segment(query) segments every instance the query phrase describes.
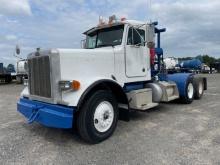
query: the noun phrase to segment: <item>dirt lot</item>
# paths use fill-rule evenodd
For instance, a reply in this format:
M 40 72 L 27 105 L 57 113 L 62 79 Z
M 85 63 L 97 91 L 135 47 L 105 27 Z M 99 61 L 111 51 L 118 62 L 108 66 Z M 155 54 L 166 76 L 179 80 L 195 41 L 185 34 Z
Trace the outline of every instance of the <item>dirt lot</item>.
M 67 130 L 55 129 L 47 128 L 36 123 L 29 125 L 25 123 L 25 119 L 16 110 L 16 102 L 23 87 L 22 85 L 11 84 L 9 85 L 0 85 L 0 164 L 110 164 L 160 164 L 220 164 L 220 75 L 207 75 L 208 79 L 208 90 L 200 101 L 195 101 L 190 105 L 185 105 L 176 103 L 166 104 L 162 104 L 158 107 L 144 113 L 138 112 L 132 113 L 131 122 L 126 122 L 120 121 L 114 135 L 109 139 L 97 145 L 89 145 L 80 140 L 78 136 Z

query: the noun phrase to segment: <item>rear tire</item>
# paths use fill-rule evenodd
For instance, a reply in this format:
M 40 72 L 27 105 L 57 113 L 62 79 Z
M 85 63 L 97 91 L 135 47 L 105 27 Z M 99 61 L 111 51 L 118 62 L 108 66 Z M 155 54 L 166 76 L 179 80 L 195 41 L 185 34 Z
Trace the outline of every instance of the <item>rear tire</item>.
M 77 129 L 81 137 L 86 141 L 93 144 L 98 143 L 110 137 L 113 133 L 116 127 L 118 119 L 118 108 L 116 100 L 110 91 L 100 90 L 96 92 L 84 103 L 84 104 L 80 110 L 78 115 L 77 118 Z
M 204 93 L 204 84 L 203 79 L 199 78 L 195 78 L 193 81 L 194 89 L 195 90 L 194 94 L 194 98 L 198 100 L 201 99 Z
M 193 102 L 194 98 L 194 89 L 193 82 L 192 78 L 189 78 L 187 81 L 185 89 L 185 96 L 182 96 L 181 98 L 181 102 L 185 104 L 189 104 Z

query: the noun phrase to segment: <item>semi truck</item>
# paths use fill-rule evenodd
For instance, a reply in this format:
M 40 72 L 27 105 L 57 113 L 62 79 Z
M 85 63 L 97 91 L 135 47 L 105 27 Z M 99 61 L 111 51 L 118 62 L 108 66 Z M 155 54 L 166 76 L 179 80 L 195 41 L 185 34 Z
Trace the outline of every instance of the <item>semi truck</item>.
M 10 83 L 12 80 L 12 76 L 10 72 L 9 73 L 5 67 L 4 69 L 4 64 L 2 63 L 0 63 L 0 82 L 6 83 Z
M 28 79 L 27 70 L 27 60 L 25 59 L 21 59 L 17 61 L 16 66 L 16 82 L 20 84 L 24 83 L 24 80 L 27 79 Z
M 180 67 L 178 58 L 172 57 L 168 57 L 164 59 L 164 62 L 163 60 L 166 70 L 170 71 L 175 70 L 180 70 Z
M 186 60 L 180 61 L 179 65 L 181 69 L 182 72 L 190 72 L 201 73 L 203 68 L 203 63 L 198 59 L 192 59 L 190 60 Z
M 28 123 L 36 122 L 48 127 L 67 129 L 76 129 L 81 138 L 90 143 L 98 143 L 105 140 L 111 136 L 115 130 L 118 120 L 130 121 L 130 111 L 139 111 L 144 112 L 152 108 L 157 106 L 162 102 L 169 102 L 177 99 L 184 103 L 188 104 L 192 103 L 194 99 L 200 99 L 207 88 L 207 79 L 191 73 L 184 73 L 168 74 L 164 72 L 160 61 L 163 59 L 163 50 L 160 46 L 160 35 L 166 30 L 157 28 L 157 22 L 145 22 L 134 20 L 128 20 L 124 18 L 118 19 L 114 16 L 109 18 L 109 22 L 100 21 L 98 25 L 84 32 L 86 38 L 82 49 L 66 49 L 58 48 L 47 50 L 38 50 L 31 53 L 27 56 L 28 66 L 28 84 L 22 92 L 19 100 L 17 104 L 17 110 L 26 117 Z
M 198 59 L 182 60 L 181 61 L 174 57 L 168 57 L 166 58 L 165 58 L 163 62 L 164 62 L 165 67 L 169 74 L 170 73 L 184 72 L 195 73 L 199 73 L 203 72 L 204 68 L 204 64 Z
M 28 77 L 27 68 L 27 59 L 22 58 L 20 57 L 21 51 L 20 46 L 18 45 L 16 45 L 15 51 L 13 56 L 16 57 L 17 60 L 16 65 L 16 81 L 19 85 L 20 84 L 24 83 L 24 79 L 25 81 Z

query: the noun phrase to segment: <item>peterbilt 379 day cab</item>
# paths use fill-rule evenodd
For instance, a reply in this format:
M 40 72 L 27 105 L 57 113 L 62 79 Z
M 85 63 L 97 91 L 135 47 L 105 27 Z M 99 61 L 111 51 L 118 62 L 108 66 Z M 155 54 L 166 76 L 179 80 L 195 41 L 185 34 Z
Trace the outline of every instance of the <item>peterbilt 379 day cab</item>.
M 129 120 L 129 111 L 134 110 L 143 111 L 156 106 L 161 102 L 167 102 L 178 99 L 186 103 L 191 103 L 194 98 L 200 99 L 206 87 L 206 79 L 192 74 L 185 73 L 169 75 L 161 71 L 159 66 L 156 71 L 154 66 L 159 64 L 161 60 L 159 56 L 154 61 L 154 53 L 161 55 L 161 50 L 159 43 L 155 49 L 155 36 L 161 32 L 156 27 L 156 23 L 147 23 L 136 21 L 121 19 L 123 20 L 112 20 L 107 24 L 102 23 L 98 26 L 91 29 L 85 32 L 86 37 L 86 41 L 83 49 L 53 49 L 45 51 L 39 50 L 28 55 L 28 85 L 23 91 L 17 105 L 18 110 L 27 118 L 29 123 L 36 122 L 49 127 L 61 128 L 68 129 L 76 126 L 80 136 L 88 142 L 93 143 L 101 142 L 111 136 L 116 127 L 118 119 Z

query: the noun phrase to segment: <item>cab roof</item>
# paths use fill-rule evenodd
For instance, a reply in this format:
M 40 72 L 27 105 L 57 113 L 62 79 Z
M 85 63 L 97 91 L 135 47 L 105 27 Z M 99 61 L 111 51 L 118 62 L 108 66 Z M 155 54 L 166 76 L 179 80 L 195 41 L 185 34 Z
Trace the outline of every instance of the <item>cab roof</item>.
M 124 21 L 119 21 L 112 24 L 106 24 L 99 26 L 99 25 L 88 30 L 83 33 L 84 34 L 86 35 L 97 30 L 110 27 L 122 25 L 129 24 L 134 25 L 134 26 L 146 24 L 145 22 L 134 20 L 126 20 Z

